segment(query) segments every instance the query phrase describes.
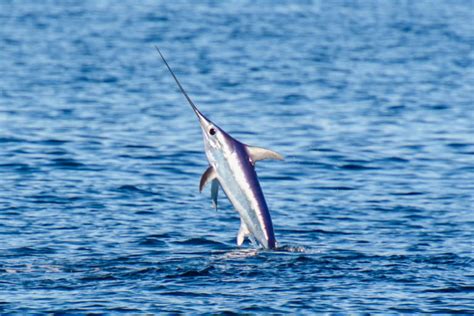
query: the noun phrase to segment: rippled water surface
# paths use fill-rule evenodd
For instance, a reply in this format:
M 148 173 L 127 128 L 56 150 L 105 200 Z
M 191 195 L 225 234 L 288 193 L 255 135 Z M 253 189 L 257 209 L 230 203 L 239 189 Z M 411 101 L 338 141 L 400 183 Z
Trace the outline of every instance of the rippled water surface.
M 0 312 L 239 312 L 447 312 L 474 313 L 474 1 L 285 2 L 253 1 L 198 2 L 112 1 L 7 1 L 0 1 Z M 198 122 L 153 48 L 158 45 L 203 113 L 241 141 L 281 152 L 287 160 L 258 163 L 257 170 L 272 215 L 279 247 L 276 251 L 258 250 L 248 244 L 238 249 L 235 241 L 240 219 L 222 193 L 218 211 L 211 208 L 209 189 L 199 195 L 198 182 L 207 165 Z

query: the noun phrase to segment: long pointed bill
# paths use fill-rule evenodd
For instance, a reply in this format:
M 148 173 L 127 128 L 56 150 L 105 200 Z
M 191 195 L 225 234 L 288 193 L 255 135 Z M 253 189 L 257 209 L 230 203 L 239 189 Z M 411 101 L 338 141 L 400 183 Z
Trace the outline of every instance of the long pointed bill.
M 169 65 L 161 52 L 157 46 L 155 46 L 156 49 L 163 61 L 167 67 L 178 86 L 180 90 L 185 97 L 195 113 L 198 118 L 200 122 L 201 127 L 206 131 L 211 123 L 197 108 L 184 89 L 177 78 L 173 71 Z

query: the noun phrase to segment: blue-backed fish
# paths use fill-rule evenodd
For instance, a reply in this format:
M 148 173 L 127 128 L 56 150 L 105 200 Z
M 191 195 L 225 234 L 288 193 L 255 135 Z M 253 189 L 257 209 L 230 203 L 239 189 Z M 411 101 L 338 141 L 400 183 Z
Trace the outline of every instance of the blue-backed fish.
M 210 166 L 202 175 L 199 186 L 200 192 L 209 183 L 211 183 L 211 197 L 213 204 L 217 209 L 217 197 L 220 186 L 240 216 L 241 223 L 237 238 L 237 245 L 241 246 L 245 238 L 249 238 L 252 242 L 256 242 L 266 249 L 276 248 L 276 241 L 271 216 L 255 171 L 255 163 L 260 160 L 269 159 L 283 160 L 282 155 L 267 149 L 247 145 L 235 139 L 201 113 L 186 92 L 179 81 L 158 47 L 155 47 L 182 93 L 192 108 L 198 119 L 202 130 L 205 152 Z

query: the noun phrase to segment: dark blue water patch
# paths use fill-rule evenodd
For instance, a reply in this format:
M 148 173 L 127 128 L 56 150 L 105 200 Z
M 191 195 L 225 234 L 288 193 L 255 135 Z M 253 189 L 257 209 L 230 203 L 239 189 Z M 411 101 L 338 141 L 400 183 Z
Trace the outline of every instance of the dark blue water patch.
M 151 146 L 140 144 L 142 145 L 138 144 L 128 144 L 124 145 L 125 148 L 140 149 L 154 150 L 155 148 Z
M 79 196 L 64 196 L 48 194 L 43 193 L 45 194 L 34 194 L 27 197 L 36 203 L 37 204 L 56 204 L 61 205 L 68 204 L 75 201 L 80 200 L 83 198 Z
M 106 84 L 116 83 L 120 80 L 119 79 L 113 76 L 105 76 L 97 77 L 87 76 L 81 75 L 83 76 L 79 76 L 74 79 L 75 82 L 81 82 L 97 84 L 105 83 Z
M 324 169 L 337 169 L 337 167 L 335 164 L 320 162 L 309 160 L 297 160 L 295 159 L 294 163 L 300 165 L 310 166 L 319 168 Z
M 52 160 L 54 167 L 58 168 L 67 169 L 72 169 L 83 168 L 85 165 L 82 163 L 70 158 L 54 158 L 56 159 L 52 159 Z
M 251 306 L 243 308 L 243 312 L 260 313 L 281 313 L 282 311 L 276 308 L 268 307 L 263 307 L 255 304 Z
M 163 247 L 167 245 L 167 244 L 165 241 L 161 240 L 159 236 L 148 236 L 144 238 L 143 238 L 138 241 L 138 244 L 142 246 L 155 247 Z
M 355 164 L 351 163 L 349 164 L 344 164 L 339 167 L 340 169 L 356 171 L 363 170 L 379 169 L 378 168 L 369 166 L 365 166 L 360 164 Z
M 355 188 L 343 186 L 318 186 L 314 188 L 320 190 L 329 190 L 344 191 L 348 191 L 355 190 Z
M 38 169 L 36 168 L 24 163 L 7 163 L 3 164 L 0 164 L 0 172 L 5 172 L 12 173 L 10 172 L 25 173 L 30 173 L 34 172 Z
M 25 141 L 25 140 L 19 138 L 13 137 L 0 137 L 0 143 L 21 143 Z
M 134 159 L 142 161 L 143 160 L 157 161 L 161 161 L 163 159 L 157 155 L 141 155 L 131 154 L 133 155 L 128 154 L 118 155 L 119 158 L 130 159 Z
M 140 215 L 144 215 L 144 216 L 156 214 L 156 213 L 157 212 L 152 209 L 148 210 L 139 210 L 135 212 L 135 214 Z
M 451 107 L 445 104 L 432 104 L 430 105 L 425 105 L 423 106 L 430 110 L 440 110 L 440 111 L 449 109 Z
M 216 249 L 223 248 L 227 248 L 225 244 L 212 240 L 205 238 L 192 238 L 185 240 L 175 242 L 182 245 L 186 245 L 205 246 L 212 246 L 218 248 Z
M 465 154 L 473 154 L 474 150 L 474 144 L 470 143 L 450 143 L 445 145 L 453 151 Z
M 41 140 L 37 142 L 38 144 L 42 145 L 46 145 L 57 146 L 66 144 L 70 141 L 66 140 L 52 139 L 48 139 L 46 140 Z
M 264 180 L 269 181 L 295 181 L 299 180 L 295 177 L 283 175 L 281 176 L 270 176 L 272 177 L 266 176 L 264 176 L 260 177 Z
M 376 163 L 406 163 L 410 161 L 410 160 L 405 158 L 399 157 L 386 157 L 388 158 L 376 159 L 373 161 Z
M 454 285 L 451 287 L 444 288 L 428 289 L 423 292 L 432 293 L 473 293 L 474 291 L 474 286 L 464 286 Z
M 394 192 L 390 194 L 392 194 L 393 195 L 408 196 L 421 195 L 425 193 L 421 192 Z
M 132 185 L 123 185 L 119 187 L 115 190 L 118 192 L 130 194 L 136 194 L 140 195 L 151 196 L 156 194 L 148 190 L 142 189 L 136 186 Z
M 284 96 L 282 101 L 281 103 L 290 105 L 292 104 L 296 104 L 300 102 L 308 101 L 308 99 L 306 96 L 299 94 L 290 94 Z M 299 83 L 290 81 L 290 82 L 285 83 L 285 85 L 298 85 Z
M 117 277 L 109 273 L 102 273 L 98 274 L 93 274 L 85 276 L 80 279 L 80 281 L 88 283 L 93 283 L 107 281 L 112 281 L 117 280 Z
M 332 148 L 318 147 L 313 147 L 309 150 L 313 151 L 324 152 L 333 152 L 336 151 Z
M 315 233 L 325 235 L 325 234 L 332 235 L 350 235 L 354 234 L 353 232 L 339 231 L 341 230 L 336 231 L 332 231 L 321 229 L 313 229 L 312 232 Z
M 61 149 L 56 149 L 58 150 L 49 150 L 45 152 L 48 156 L 66 156 L 70 154 L 65 150 Z
M 404 215 L 404 219 L 405 218 L 412 220 L 427 220 L 431 218 L 432 217 L 424 215 L 416 214 L 406 214 L 408 215 Z
M 193 278 L 197 278 L 206 276 L 210 275 L 210 273 L 215 269 L 211 266 L 203 269 L 192 269 L 184 271 L 179 271 L 182 269 L 178 269 L 177 273 L 175 274 L 170 274 L 165 277 L 167 278 L 184 278 L 188 277 Z M 200 296 L 202 295 L 201 293 Z
M 53 254 L 56 252 L 53 248 L 47 247 L 18 247 L 20 248 L 15 248 L 11 249 L 11 253 L 16 257 L 32 256 Z

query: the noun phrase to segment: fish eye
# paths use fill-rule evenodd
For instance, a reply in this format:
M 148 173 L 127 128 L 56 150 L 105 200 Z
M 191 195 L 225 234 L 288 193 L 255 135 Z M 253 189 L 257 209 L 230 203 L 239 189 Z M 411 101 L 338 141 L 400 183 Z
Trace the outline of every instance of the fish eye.
M 212 127 L 209 131 L 210 135 L 215 135 L 216 133 L 215 129 L 213 128 Z

